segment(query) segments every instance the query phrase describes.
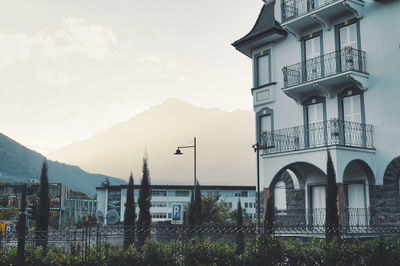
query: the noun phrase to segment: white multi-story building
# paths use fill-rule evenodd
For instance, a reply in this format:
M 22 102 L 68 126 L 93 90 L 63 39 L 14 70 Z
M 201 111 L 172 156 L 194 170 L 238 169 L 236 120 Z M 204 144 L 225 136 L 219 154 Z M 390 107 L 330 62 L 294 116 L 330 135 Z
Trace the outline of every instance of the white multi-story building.
M 151 205 L 150 211 L 153 222 L 172 220 L 172 204 L 179 203 L 177 204 L 187 205 L 190 203 L 193 186 L 187 185 L 151 185 L 152 192 Z M 210 193 L 220 195 L 218 202 L 224 202 L 233 210 L 237 208 L 240 198 L 242 208 L 244 208 L 247 214 L 254 220 L 256 216 L 255 203 L 255 186 L 209 186 L 201 186 L 201 194 L 205 197 Z M 111 210 L 117 210 L 121 223 L 124 219 L 125 207 L 127 192 L 127 185 L 117 185 L 119 186 L 99 187 L 96 188 L 97 196 L 97 210 L 100 210 L 104 214 Z M 137 206 L 140 187 L 139 185 L 134 185 L 134 199 Z M 136 214 L 139 215 L 139 209 L 136 205 Z
M 258 18 L 252 30 L 246 35 L 232 44 L 238 50 L 253 61 L 253 85 L 251 89 L 256 120 L 256 139 L 260 146 L 260 174 L 265 203 L 267 198 L 272 197 L 276 208 L 284 215 L 290 212 L 303 212 L 306 224 L 321 225 L 325 220 L 325 195 L 327 148 L 331 153 L 338 183 L 338 207 L 341 222 L 350 226 L 376 224 L 400 224 L 400 195 L 399 191 L 400 163 L 400 142 L 397 134 L 400 128 L 400 1 L 380 0 L 265 0 Z

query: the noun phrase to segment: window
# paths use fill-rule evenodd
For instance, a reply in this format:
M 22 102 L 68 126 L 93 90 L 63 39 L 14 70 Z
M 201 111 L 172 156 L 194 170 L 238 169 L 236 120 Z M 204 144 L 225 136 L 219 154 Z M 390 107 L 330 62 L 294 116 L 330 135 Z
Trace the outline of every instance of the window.
M 253 203 L 249 203 L 249 207 L 252 208 L 253 208 Z
M 245 208 L 248 208 L 249 207 L 247 201 L 245 204 Z
M 167 214 L 165 213 L 151 213 L 151 218 L 160 219 L 165 219 L 167 218 Z
M 184 197 L 188 197 L 189 195 L 189 191 L 179 191 L 179 190 L 175 192 L 175 196 L 180 197 L 180 196 Z
M 257 120 L 256 127 L 257 137 L 258 143 L 262 145 L 266 144 L 270 146 L 272 146 L 272 137 L 271 137 L 273 129 L 273 110 L 267 107 L 262 109 L 256 113 L 256 122 Z M 268 133 L 266 134 L 265 132 L 269 132 L 269 135 Z
M 305 63 L 303 67 L 302 73 L 303 81 L 315 80 L 322 76 L 322 62 L 320 57 L 322 54 L 322 32 L 317 32 L 307 36 L 302 39 L 302 59 Z
M 244 197 L 248 197 L 248 192 L 246 191 L 241 191 L 241 195 L 239 196 Z
M 258 53 L 258 54 L 255 55 L 255 60 L 254 58 L 255 65 L 254 70 L 255 68 L 255 87 L 257 87 L 265 85 L 269 83 L 270 83 L 271 67 L 270 68 L 271 63 L 270 54 L 269 50 Z
M 232 202 L 228 202 L 227 205 L 229 208 L 232 208 Z
M 234 197 L 240 197 L 241 193 L 239 192 L 234 192 Z
M 306 141 L 306 147 L 313 147 L 320 146 L 325 144 L 324 139 L 324 135 L 326 130 L 326 126 L 321 122 L 326 121 L 326 109 L 325 98 L 320 96 L 312 96 L 303 102 L 304 108 L 304 124 L 306 125 L 307 129 L 305 133 Z
M 274 192 L 274 196 L 275 208 L 278 210 L 285 210 L 287 209 L 286 198 L 286 190 L 285 183 L 282 181 L 278 181 L 275 185 Z
M 349 88 L 344 90 L 338 94 L 339 118 L 342 122 L 339 130 L 340 143 L 349 144 L 358 146 L 362 146 L 366 145 L 367 138 L 366 134 L 366 130 L 364 128 L 365 121 L 364 102 L 363 93 L 360 89 L 356 88 Z
M 153 190 L 152 192 L 152 196 L 167 196 L 167 191 L 165 190 Z
M 358 52 L 361 49 L 359 31 L 359 23 L 357 19 L 352 19 L 352 20 L 341 23 L 335 26 L 336 50 L 340 51 L 340 62 L 337 67 L 338 69 L 341 68 L 341 71 L 345 71 L 361 69 L 362 62 L 360 62 L 360 58 Z
M 151 207 L 167 207 L 167 203 L 165 202 L 151 202 Z

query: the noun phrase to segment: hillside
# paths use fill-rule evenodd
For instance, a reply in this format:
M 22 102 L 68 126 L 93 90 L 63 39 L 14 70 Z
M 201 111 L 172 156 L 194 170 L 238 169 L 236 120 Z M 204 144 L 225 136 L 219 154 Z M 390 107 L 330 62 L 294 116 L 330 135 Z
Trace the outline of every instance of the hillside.
M 0 179 L 4 181 L 26 181 L 30 178 L 39 178 L 42 163 L 46 158 L 41 154 L 27 148 L 8 137 L 0 133 Z M 111 184 L 122 184 L 127 182 L 120 179 L 98 174 L 92 174 L 84 171 L 78 167 L 73 165 L 69 165 L 50 160 L 48 161 L 49 169 L 49 182 L 58 182 L 63 183 L 72 189 L 90 194 L 95 194 L 95 187 L 100 185 L 100 182 L 109 177 Z
M 81 166 L 86 171 L 99 172 L 114 176 L 127 177 L 132 169 L 137 184 L 141 175 L 141 167 L 143 155 L 146 148 L 148 154 L 151 177 L 154 184 L 191 184 L 193 179 L 193 149 L 184 149 L 182 157 L 173 155 L 178 145 L 192 142 L 194 136 L 197 136 L 197 157 L 198 177 L 201 184 L 220 184 L 255 185 L 255 155 L 250 145 L 254 144 L 254 112 L 240 110 L 228 112 L 215 108 L 200 108 L 175 99 L 169 99 L 164 102 L 136 115 L 126 122 L 118 124 L 110 129 L 103 131 L 84 141 L 74 143 L 49 154 L 50 158 Z

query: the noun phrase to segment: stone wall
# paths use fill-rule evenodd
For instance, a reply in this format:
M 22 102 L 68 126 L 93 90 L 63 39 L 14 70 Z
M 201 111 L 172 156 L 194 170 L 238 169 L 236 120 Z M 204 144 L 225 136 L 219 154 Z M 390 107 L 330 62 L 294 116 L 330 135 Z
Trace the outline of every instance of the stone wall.
M 370 186 L 370 205 L 371 225 L 400 225 L 400 197 L 399 188 L 400 166 L 400 157 L 397 157 L 390 163 L 385 172 L 383 185 L 374 185 Z

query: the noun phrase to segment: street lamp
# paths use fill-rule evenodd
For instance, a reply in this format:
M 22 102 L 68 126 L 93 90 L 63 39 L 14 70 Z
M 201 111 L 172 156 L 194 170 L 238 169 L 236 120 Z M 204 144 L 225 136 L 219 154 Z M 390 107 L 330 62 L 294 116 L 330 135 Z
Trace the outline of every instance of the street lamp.
M 257 218 L 257 222 L 259 229 L 261 224 L 260 215 L 261 217 L 260 208 L 260 180 L 259 163 L 259 155 L 260 145 L 257 141 L 257 143 L 252 146 L 252 147 L 256 153 L 257 159 L 257 213 L 258 213 Z
M 190 148 L 194 148 L 194 191 L 196 188 L 196 138 L 195 136 L 193 142 L 194 144 L 190 146 L 178 146 L 176 152 L 175 151 L 174 155 L 183 155 L 183 152 L 182 154 L 181 149 Z M 194 200 L 195 198 L 195 192 L 194 194 Z

